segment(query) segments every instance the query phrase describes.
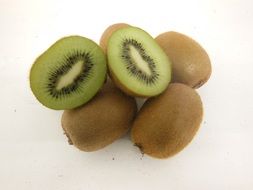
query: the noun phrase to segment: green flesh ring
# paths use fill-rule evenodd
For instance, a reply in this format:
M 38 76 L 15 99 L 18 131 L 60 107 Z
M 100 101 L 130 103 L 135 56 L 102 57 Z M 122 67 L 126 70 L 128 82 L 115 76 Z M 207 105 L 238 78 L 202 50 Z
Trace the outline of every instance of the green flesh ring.
M 32 67 L 30 74 L 30 83 L 33 93 L 40 102 L 47 107 L 58 110 L 63 109 L 71 109 L 79 106 L 90 100 L 102 86 L 106 75 L 106 59 L 104 54 L 98 45 L 86 38 L 78 36 L 69 36 L 61 39 L 54 44 L 45 52 L 39 57 L 36 60 Z
M 126 89 L 134 94 L 141 96 L 148 97 L 157 95 L 164 91 L 168 85 L 171 79 L 171 64 L 168 57 L 160 47 L 151 36 L 144 31 L 138 28 L 134 27 L 128 27 L 120 29 L 113 33 L 109 40 L 108 49 L 108 62 L 110 71 L 119 83 L 123 89 Z

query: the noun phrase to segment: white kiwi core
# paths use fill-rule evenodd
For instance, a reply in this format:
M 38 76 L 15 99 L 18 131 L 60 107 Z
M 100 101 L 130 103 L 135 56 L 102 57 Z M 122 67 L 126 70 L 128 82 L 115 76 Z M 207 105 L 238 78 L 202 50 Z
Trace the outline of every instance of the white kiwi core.
M 149 69 L 148 63 L 144 61 L 142 57 L 138 51 L 135 47 L 131 45 L 129 48 L 130 49 L 130 53 L 131 57 L 133 60 L 135 65 L 141 70 L 148 75 L 151 76 L 152 73 L 150 67 Z
M 83 60 L 79 60 L 78 62 L 77 60 L 77 64 L 76 62 L 72 67 L 65 75 L 61 76 L 56 86 L 56 90 L 60 90 L 65 87 L 69 85 L 74 82 L 75 78 L 82 72 L 84 66 L 84 62 Z

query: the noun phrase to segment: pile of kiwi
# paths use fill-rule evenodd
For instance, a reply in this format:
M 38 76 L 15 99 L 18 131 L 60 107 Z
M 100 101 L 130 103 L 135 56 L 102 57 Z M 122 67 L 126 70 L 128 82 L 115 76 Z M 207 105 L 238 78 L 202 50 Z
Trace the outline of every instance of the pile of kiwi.
M 30 71 L 30 87 L 37 100 L 46 107 L 56 110 L 64 110 L 62 117 L 61 124 L 69 143 L 81 150 L 88 152 L 98 150 L 110 144 L 124 135 L 130 130 L 132 140 L 134 145 L 138 147 L 142 153 L 157 158 L 167 158 L 181 151 L 193 138 L 202 122 L 203 110 L 201 99 L 196 90 L 198 88 L 208 81 L 211 73 L 211 64 L 207 53 L 198 43 L 191 38 L 183 34 L 175 32 L 169 32 L 163 33 L 154 38 L 144 30 L 124 23 L 120 23 L 109 26 L 101 37 L 99 45 L 87 38 L 80 36 L 68 36 L 57 41 L 36 59 Z M 145 98 L 145 102 L 138 112 L 135 97 Z

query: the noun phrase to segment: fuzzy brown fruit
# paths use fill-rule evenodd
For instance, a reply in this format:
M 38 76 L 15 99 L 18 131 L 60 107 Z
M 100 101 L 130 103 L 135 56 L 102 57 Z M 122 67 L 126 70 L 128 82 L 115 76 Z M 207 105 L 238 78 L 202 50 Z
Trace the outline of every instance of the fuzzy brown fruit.
M 132 140 L 136 146 L 138 146 L 142 152 L 156 158 L 167 158 L 179 152 L 192 140 L 199 127 L 202 120 L 203 111 L 201 99 L 195 90 L 186 85 L 177 83 L 174 83 L 169 85 L 168 89 L 162 94 L 156 97 L 148 99 L 144 104 L 134 122 L 131 132 Z
M 100 44 L 100 46 L 104 51 L 106 54 L 108 42 L 110 37 L 111 37 L 112 33 L 118 30 L 119 29 L 124 28 L 129 26 L 128 24 L 124 23 L 115 23 L 117 24 L 110 25 L 103 33 L 100 39 L 99 46 Z
M 111 83 L 109 80 L 104 86 L 102 90 L 89 102 L 83 106 L 79 108 L 72 110 L 65 110 L 62 117 L 62 126 L 66 134 L 69 139 L 70 144 L 72 144 L 81 150 L 89 152 L 90 151 L 94 151 L 102 148 L 110 144 L 114 141 L 119 138 L 127 132 L 131 125 L 136 113 L 137 109 L 136 103 L 135 99 L 124 94 Z
M 164 50 L 169 57 L 172 62 L 172 82 L 177 82 L 186 84 L 194 88 L 198 88 L 204 84 L 210 78 L 211 72 L 211 63 L 208 55 L 204 49 L 195 41 L 191 38 L 185 35 L 175 32 L 165 32 L 156 37 L 156 40 L 158 43 Z

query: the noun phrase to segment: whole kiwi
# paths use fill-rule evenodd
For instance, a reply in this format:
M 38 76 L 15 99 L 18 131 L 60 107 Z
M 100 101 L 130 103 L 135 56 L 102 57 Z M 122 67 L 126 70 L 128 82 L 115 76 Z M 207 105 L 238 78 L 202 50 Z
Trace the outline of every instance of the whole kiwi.
M 107 47 L 110 36 L 111 38 L 112 33 L 118 30 L 119 29 L 124 28 L 129 26 L 128 24 L 124 23 L 115 23 L 117 24 L 110 25 L 103 33 L 100 39 L 100 44 L 99 42 L 100 47 L 104 50 L 105 53 L 107 51 Z
M 110 144 L 114 141 L 119 138 L 126 133 L 129 129 L 136 114 L 137 108 L 135 99 L 124 94 L 112 84 L 112 82 L 108 80 L 101 90 L 93 99 L 83 106 L 72 110 L 65 110 L 62 116 L 62 126 L 64 130 L 66 135 L 69 139 L 70 144 L 72 144 L 82 151 L 95 151 L 104 147 Z
M 161 34 L 156 37 L 156 40 L 158 43 L 164 50 L 172 62 L 172 82 L 177 82 L 186 84 L 194 88 L 198 88 L 204 84 L 210 78 L 211 72 L 211 63 L 209 57 L 207 53 L 201 45 L 191 38 L 183 34 L 176 32 L 170 31 L 172 32 L 166 32 Z
M 142 152 L 156 158 L 167 158 L 179 152 L 192 140 L 200 125 L 202 120 L 203 111 L 202 104 L 200 97 L 194 89 L 186 85 L 178 83 L 171 83 L 166 91 L 157 97 L 151 98 L 146 101 L 135 119 L 131 133 L 132 140 L 136 146 L 138 146 Z

